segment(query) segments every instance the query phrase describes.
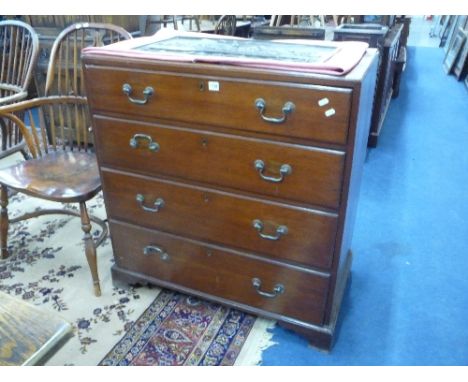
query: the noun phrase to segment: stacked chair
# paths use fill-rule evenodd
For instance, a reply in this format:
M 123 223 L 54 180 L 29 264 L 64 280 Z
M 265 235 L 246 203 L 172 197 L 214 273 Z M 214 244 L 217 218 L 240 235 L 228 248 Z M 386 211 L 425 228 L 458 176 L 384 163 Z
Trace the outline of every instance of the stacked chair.
M 24 100 L 28 95 L 28 89 L 31 83 L 34 68 L 38 59 L 39 49 L 39 42 L 38 37 L 32 27 L 25 23 L 17 20 L 6 20 L 0 22 L 0 107 Z M 6 119 L 0 118 L 0 145 L 0 160 L 17 152 L 21 152 L 26 159 L 25 142 L 21 134 L 20 130 Z

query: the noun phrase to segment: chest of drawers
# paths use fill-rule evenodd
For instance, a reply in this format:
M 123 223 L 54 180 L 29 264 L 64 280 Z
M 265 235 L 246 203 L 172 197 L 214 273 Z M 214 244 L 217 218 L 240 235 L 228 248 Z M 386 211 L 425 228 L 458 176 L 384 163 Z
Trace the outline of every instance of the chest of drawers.
M 314 346 L 330 350 L 351 261 L 350 243 L 369 128 L 377 61 L 376 50 L 368 50 L 354 70 L 345 76 L 337 77 L 290 71 L 198 63 L 171 62 L 129 55 L 105 54 L 93 49 L 83 54 L 85 79 L 115 259 L 112 277 L 129 282 L 144 281 L 203 297 L 272 319 L 305 335 Z

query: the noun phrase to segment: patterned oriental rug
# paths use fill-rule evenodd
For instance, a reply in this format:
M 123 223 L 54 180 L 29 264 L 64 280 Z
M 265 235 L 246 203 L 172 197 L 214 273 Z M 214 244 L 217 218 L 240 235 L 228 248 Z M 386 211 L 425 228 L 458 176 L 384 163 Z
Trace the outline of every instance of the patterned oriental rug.
M 243 346 L 255 322 L 255 317 L 212 303 L 174 292 L 163 290 L 158 297 L 102 361 L 99 365 L 116 366 L 125 366 L 166 365 L 170 366 L 191 365 L 233 365 Z
M 53 355 L 42 363 L 46 365 L 254 365 L 260 364 L 262 350 L 272 345 L 270 329 L 275 325 L 274 321 L 257 318 L 220 305 L 171 291 L 149 286 L 130 286 L 112 283 L 110 269 L 113 263 L 112 249 L 109 238 L 98 249 L 98 263 L 102 292 L 102 297 L 94 297 L 89 269 L 86 261 L 79 218 L 62 215 L 49 215 L 16 223 L 10 225 L 9 237 L 10 257 L 0 261 L 0 290 L 14 297 L 54 312 L 72 324 L 74 328 L 73 335 Z M 20 194 L 10 197 L 9 212 L 11 217 L 38 208 L 57 207 L 56 203 L 42 201 Z M 102 196 L 98 195 L 88 206 L 90 213 L 105 219 L 105 210 Z M 64 208 L 76 209 L 74 205 L 64 205 Z

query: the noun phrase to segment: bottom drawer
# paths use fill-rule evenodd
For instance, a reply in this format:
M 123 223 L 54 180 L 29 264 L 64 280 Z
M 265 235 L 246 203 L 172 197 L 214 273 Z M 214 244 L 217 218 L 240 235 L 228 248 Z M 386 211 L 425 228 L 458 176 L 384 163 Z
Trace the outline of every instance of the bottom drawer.
M 248 305 L 260 309 L 314 324 L 322 325 L 329 282 L 328 275 L 266 261 L 244 254 L 227 249 L 157 231 L 150 230 L 111 220 L 110 227 L 115 260 L 118 267 L 215 296 Z

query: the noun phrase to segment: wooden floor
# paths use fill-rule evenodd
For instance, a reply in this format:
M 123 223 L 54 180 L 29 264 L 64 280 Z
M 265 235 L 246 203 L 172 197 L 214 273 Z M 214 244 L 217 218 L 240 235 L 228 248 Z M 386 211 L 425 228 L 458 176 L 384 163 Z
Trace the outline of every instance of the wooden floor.
M 71 331 L 71 325 L 60 317 L 21 300 L 0 292 L 0 366 L 27 365 L 33 365 L 39 363 L 42 359 L 56 348 L 58 343 L 65 339 Z

